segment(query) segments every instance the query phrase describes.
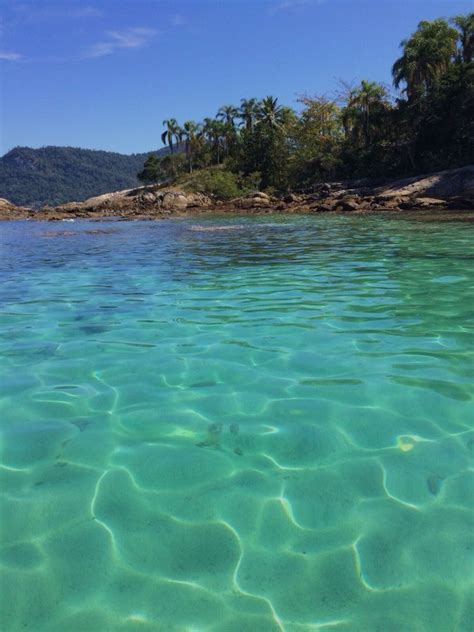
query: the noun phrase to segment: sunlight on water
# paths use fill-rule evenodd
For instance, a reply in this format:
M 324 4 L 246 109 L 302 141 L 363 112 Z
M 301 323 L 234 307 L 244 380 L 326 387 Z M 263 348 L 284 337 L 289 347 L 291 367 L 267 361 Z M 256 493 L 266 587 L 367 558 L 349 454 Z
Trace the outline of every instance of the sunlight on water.
M 364 632 L 469 631 L 473 621 L 473 384 L 474 226 L 466 224 L 351 217 L 267 218 L 176 220 L 153 223 L 4 223 L 1 227 L 1 452 L 0 469 L 2 546 L 0 555 L 2 631 L 186 631 L 245 632 L 333 630 Z

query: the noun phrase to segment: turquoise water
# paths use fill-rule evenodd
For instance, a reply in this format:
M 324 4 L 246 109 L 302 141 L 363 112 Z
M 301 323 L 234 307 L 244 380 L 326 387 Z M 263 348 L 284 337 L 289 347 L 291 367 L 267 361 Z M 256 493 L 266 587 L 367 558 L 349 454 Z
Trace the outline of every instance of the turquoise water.
M 7 631 L 131 631 L 300 632 L 318 630 L 401 632 L 472 631 L 474 618 L 473 571 L 473 386 L 474 224 L 382 218 L 264 216 L 259 218 L 173 220 L 153 223 L 4 223 L 1 227 L 1 430 L 1 629 Z

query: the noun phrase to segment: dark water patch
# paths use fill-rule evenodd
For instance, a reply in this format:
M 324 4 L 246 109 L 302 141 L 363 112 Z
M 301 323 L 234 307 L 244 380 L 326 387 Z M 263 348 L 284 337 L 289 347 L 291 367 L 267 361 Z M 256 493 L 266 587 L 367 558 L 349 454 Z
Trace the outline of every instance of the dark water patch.
M 452 382 L 445 381 L 426 378 L 408 377 L 403 376 L 389 375 L 389 379 L 398 384 L 405 386 L 427 389 L 431 390 L 443 396 L 461 401 L 470 401 L 472 398 L 469 385 L 464 388 Z
M 78 328 L 80 332 L 90 335 L 103 333 L 109 331 L 110 329 L 109 327 L 102 325 L 83 325 Z
M 79 429 L 80 432 L 84 432 L 91 424 L 92 423 L 90 420 L 84 419 L 77 419 L 79 420 L 75 420 L 71 421 L 71 424 L 75 426 Z
M 364 383 L 364 381 L 356 378 L 307 378 L 305 379 L 299 380 L 299 384 L 307 386 L 344 386 L 359 385 Z
M 433 496 L 437 496 L 439 494 L 441 487 L 444 478 L 437 474 L 433 473 L 428 476 L 427 481 L 427 486 L 429 491 Z

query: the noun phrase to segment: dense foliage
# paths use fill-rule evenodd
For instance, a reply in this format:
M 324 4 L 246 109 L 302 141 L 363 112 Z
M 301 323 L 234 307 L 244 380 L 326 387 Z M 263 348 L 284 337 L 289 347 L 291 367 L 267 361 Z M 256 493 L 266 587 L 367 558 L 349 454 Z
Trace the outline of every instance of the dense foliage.
M 421 21 L 415 33 L 401 43 L 401 56 L 393 65 L 392 73 L 397 95 L 393 97 L 386 86 L 365 79 L 355 86 L 342 83 L 342 93 L 331 99 L 321 96 L 301 95 L 299 112 L 279 104 L 277 99 L 270 96 L 263 99 L 242 99 L 240 106 L 224 105 L 213 119 L 207 118 L 201 123 L 187 120 L 182 127 L 174 118 L 164 121 L 163 143 L 169 147 L 170 154 L 162 160 L 150 156 L 139 178 L 146 182 L 170 182 L 196 169 L 213 171 L 208 181 L 200 174 L 201 188 L 211 188 L 209 182 L 220 180 L 227 192 L 241 190 L 240 183 L 247 177 L 258 187 L 282 191 L 308 188 L 322 180 L 341 178 L 386 178 L 460 166 L 474 161 L 474 13 L 448 20 Z M 215 170 L 220 170 L 222 175 L 217 178 Z
M 149 154 L 124 155 L 111 152 L 90 150 L 68 147 L 51 147 L 33 149 L 26 147 L 17 147 L 0 158 L 0 197 L 6 198 L 16 204 L 30 206 L 52 205 L 72 201 L 78 201 L 99 194 L 122 189 L 135 187 L 139 184 L 136 174 Z M 166 149 L 160 150 L 159 154 L 168 153 Z

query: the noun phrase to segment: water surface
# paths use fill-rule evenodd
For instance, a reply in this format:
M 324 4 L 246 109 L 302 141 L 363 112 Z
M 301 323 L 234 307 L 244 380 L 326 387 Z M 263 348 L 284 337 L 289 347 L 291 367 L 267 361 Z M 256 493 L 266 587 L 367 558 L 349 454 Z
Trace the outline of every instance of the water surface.
M 2 629 L 8 631 L 302 632 L 323 629 L 356 632 L 470 631 L 473 624 L 473 386 L 474 224 L 389 219 L 388 217 L 263 217 L 226 219 L 212 218 L 129 223 L 4 223 L 1 227 L 1 443 L 0 468 L 2 546 L 0 552 Z

